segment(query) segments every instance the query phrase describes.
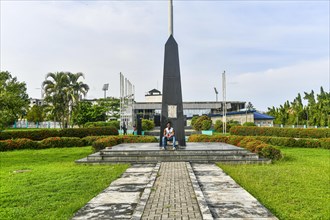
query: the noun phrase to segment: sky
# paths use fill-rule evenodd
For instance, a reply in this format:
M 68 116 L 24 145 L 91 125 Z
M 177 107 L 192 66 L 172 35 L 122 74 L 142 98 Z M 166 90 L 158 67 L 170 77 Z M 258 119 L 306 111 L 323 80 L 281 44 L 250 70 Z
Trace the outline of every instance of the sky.
M 330 0 L 252 1 L 243 0 L 195 1 L 174 1 L 174 36 L 179 46 L 180 65 L 183 101 L 216 101 L 214 86 L 219 92 L 219 100 L 222 100 L 222 81 L 221 74 L 226 70 L 226 100 L 231 101 L 242 101 L 251 102 L 257 110 L 264 111 L 273 106 L 278 107 L 287 100 L 292 101 L 300 93 L 314 91 L 318 94 L 321 86 L 328 92 L 330 87 L 330 46 L 329 42 L 330 34 Z M 146 92 L 155 88 L 162 91 L 164 52 L 164 45 L 168 38 L 168 1 L 11 1 L 1 0 L 0 31 L 0 71 L 8 71 L 20 81 L 26 83 L 29 96 L 33 98 L 41 98 L 41 85 L 47 73 L 52 72 L 68 71 L 73 73 L 82 72 L 85 76 L 84 82 L 90 86 L 86 99 L 103 98 L 102 84 L 109 83 L 108 96 L 119 97 L 119 75 L 120 71 L 135 87 L 135 100 L 139 102 L 144 101 Z

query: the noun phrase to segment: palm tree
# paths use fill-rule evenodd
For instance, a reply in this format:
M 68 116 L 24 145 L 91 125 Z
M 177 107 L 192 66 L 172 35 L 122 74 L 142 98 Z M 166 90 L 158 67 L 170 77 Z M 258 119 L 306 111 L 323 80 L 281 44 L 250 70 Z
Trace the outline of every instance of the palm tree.
M 83 73 L 78 73 L 74 74 L 69 72 L 58 72 L 54 73 L 48 73 L 45 80 L 42 84 L 45 92 L 45 100 L 48 104 L 48 108 L 53 116 L 55 121 L 59 120 L 61 123 L 61 128 L 66 128 L 70 121 L 70 116 L 72 113 L 72 109 L 76 106 L 79 101 L 80 94 L 86 95 L 89 88 L 88 85 L 78 81 L 81 76 L 83 77 Z
M 80 81 L 79 80 L 80 76 L 84 78 L 84 74 L 80 72 L 79 72 L 74 74 L 72 73 L 68 73 L 68 76 L 70 81 L 70 85 L 68 89 L 68 93 L 69 107 L 69 116 L 68 121 L 70 122 L 72 117 L 72 113 L 76 111 L 81 95 L 82 95 L 85 97 L 89 89 L 89 86 L 86 84 Z

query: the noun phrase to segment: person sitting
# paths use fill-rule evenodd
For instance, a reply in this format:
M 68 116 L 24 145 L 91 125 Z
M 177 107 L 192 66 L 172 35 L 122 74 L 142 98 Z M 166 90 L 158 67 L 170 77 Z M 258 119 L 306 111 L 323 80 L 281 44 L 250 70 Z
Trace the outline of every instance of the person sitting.
M 173 150 L 176 150 L 175 143 L 176 143 L 175 136 L 174 128 L 170 126 L 172 125 L 170 124 L 172 123 L 168 122 L 165 129 L 164 130 L 163 135 L 164 135 L 162 139 L 162 147 L 166 150 L 167 141 L 172 141 L 173 143 Z

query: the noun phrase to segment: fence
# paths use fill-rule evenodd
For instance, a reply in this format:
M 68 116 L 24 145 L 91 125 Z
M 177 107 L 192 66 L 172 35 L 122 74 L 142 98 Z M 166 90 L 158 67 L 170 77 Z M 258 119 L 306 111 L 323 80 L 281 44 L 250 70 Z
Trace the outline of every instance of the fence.
M 26 120 L 18 120 L 20 121 L 16 121 L 13 125 L 12 128 L 60 128 L 60 123 L 58 122 L 49 121 L 43 122 L 33 123 L 35 122 L 29 122 Z

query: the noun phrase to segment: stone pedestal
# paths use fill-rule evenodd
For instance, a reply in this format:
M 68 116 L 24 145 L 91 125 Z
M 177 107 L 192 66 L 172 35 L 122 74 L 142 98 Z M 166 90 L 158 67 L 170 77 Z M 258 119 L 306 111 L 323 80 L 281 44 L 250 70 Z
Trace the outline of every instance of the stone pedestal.
M 160 146 L 163 134 L 163 130 L 165 129 L 167 122 L 171 122 L 173 129 L 174 127 L 176 139 L 180 146 L 186 146 L 185 138 L 183 109 L 181 84 L 180 69 L 179 60 L 178 45 L 171 34 L 165 45 L 164 71 L 163 76 L 163 89 L 162 104 L 161 121 Z

